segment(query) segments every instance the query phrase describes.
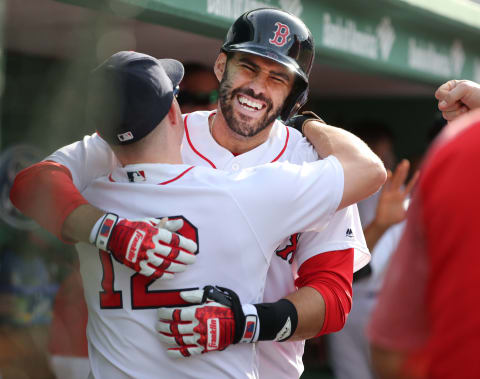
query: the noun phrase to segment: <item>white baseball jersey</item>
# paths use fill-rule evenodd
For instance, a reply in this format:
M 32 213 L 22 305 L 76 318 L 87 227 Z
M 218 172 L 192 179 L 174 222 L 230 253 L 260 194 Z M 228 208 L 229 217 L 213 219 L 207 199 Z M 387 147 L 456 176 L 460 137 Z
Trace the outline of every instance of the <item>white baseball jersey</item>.
M 212 112 L 194 112 L 184 116 L 185 134 L 182 149 L 184 163 L 216 168 L 234 172 L 244 168 L 276 161 L 288 161 L 292 163 L 311 162 L 319 159 L 313 148 L 299 132 L 276 121 L 273 126 L 267 141 L 254 149 L 243 154 L 236 156 L 218 144 L 211 136 L 208 125 L 208 118 Z M 355 272 L 369 262 L 370 255 L 364 238 L 356 204 L 335 213 L 326 229 L 318 233 L 305 233 L 285 239 L 276 250 L 268 272 L 263 301 L 273 302 L 297 290 L 294 283 L 297 273 L 297 268 L 308 259 L 324 252 L 354 248 L 355 252 L 354 267 Z M 96 178 L 103 176 L 119 164 L 109 146 L 96 133 L 80 141 L 62 148 L 47 158 L 62 164 L 70 169 L 75 186 L 81 191 Z M 283 378 L 287 379 L 299 377 L 303 371 L 302 357 L 304 349 L 304 341 L 284 342 L 268 342 L 258 342 L 259 368 L 261 378 Z
M 343 193 L 343 169 L 338 160 L 331 156 L 326 159 L 301 166 L 287 163 L 275 163 L 232 173 L 208 168 L 183 165 L 151 164 L 139 164 L 116 168 L 111 175 L 96 180 L 81 193 L 93 205 L 131 218 L 148 217 L 180 217 L 184 219 L 184 232 L 198 244 L 197 260 L 193 268 L 177 275 L 171 280 L 151 280 L 112 259 L 111 255 L 88 244 L 78 244 L 81 272 L 89 315 L 87 333 L 92 374 L 97 378 L 220 378 L 258 378 L 255 344 L 239 344 L 231 346 L 223 352 L 214 352 L 181 360 L 168 357 L 155 329 L 158 307 L 181 305 L 176 299 L 179 290 L 212 284 L 235 289 L 243 303 L 257 303 L 262 300 L 265 281 L 271 258 L 276 248 L 287 235 L 305 230 L 321 230 L 335 213 Z

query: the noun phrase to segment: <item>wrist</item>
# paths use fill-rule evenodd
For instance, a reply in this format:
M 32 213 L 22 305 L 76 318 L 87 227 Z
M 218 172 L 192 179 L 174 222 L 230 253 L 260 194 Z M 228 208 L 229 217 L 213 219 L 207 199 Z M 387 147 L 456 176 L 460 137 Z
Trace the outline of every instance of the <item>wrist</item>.
M 258 317 L 257 309 L 254 305 L 250 304 L 243 304 L 242 309 L 245 316 L 245 324 L 243 334 L 239 342 L 246 343 L 253 343 L 258 341 L 260 328 L 260 323 Z
M 293 303 L 286 299 L 282 299 L 274 303 L 263 303 L 254 305 L 257 311 L 258 319 L 257 329 L 259 330 L 258 341 L 284 341 L 290 338 L 295 332 L 298 322 L 298 316 L 297 311 Z
M 308 138 L 309 131 L 313 128 L 326 126 L 325 125 L 327 124 L 322 120 L 321 119 L 309 118 L 311 119 L 307 119 L 303 122 L 301 130 L 303 135 Z
M 371 222 L 370 227 L 376 232 L 382 234 L 388 229 L 391 225 L 378 219 L 379 218 L 376 218 Z
M 108 244 L 109 240 L 114 228 L 120 219 L 118 215 L 111 213 L 107 213 L 100 217 L 97 221 L 93 227 L 90 233 L 89 241 L 93 244 L 99 249 L 107 251 L 108 249 Z

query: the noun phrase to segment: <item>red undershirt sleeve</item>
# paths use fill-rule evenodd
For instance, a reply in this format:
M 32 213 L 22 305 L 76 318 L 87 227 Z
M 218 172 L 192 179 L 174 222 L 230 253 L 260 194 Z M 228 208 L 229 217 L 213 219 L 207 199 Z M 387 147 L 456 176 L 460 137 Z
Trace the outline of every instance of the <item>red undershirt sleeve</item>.
M 323 327 L 317 335 L 318 336 L 338 331 L 343 328 L 352 305 L 352 286 L 353 274 L 354 248 L 344 250 L 334 251 L 319 254 L 309 259 L 303 263 L 298 271 L 299 276 L 295 282 L 296 286 L 300 288 L 307 286 L 316 289 L 322 296 L 324 300 L 326 309 Z
M 16 177 L 10 192 L 10 198 L 14 206 L 20 210 L 23 214 L 38 222 L 41 226 L 55 235 L 64 242 L 71 242 L 63 240 L 61 232 L 63 224 L 68 215 L 79 206 L 88 203 L 75 187 L 73 183 L 70 171 L 64 166 L 55 162 L 49 161 L 44 161 L 29 167 L 21 171 Z

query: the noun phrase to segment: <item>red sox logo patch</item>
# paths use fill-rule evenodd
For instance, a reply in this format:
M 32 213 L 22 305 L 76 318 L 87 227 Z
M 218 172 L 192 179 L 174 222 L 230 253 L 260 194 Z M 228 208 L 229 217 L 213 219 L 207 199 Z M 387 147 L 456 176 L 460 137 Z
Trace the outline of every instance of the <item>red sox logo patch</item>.
M 292 235 L 291 235 L 288 243 L 285 247 L 281 248 L 279 247 L 276 251 L 276 255 L 281 258 L 287 261 L 288 261 L 288 263 L 292 264 L 297 248 L 299 238 L 301 234 L 300 233 L 296 233 Z
M 277 28 L 275 32 L 274 33 L 274 37 L 270 39 L 269 40 L 270 43 L 276 45 L 280 47 L 284 45 L 287 41 L 287 37 L 290 35 L 290 31 L 288 25 L 278 22 L 276 22 L 275 25 Z

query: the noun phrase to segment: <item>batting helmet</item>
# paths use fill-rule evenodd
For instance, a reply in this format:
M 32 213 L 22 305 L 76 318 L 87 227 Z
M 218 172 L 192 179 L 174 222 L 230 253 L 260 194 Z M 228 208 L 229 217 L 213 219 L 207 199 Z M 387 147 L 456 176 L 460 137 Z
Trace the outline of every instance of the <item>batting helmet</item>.
M 291 92 L 285 101 L 280 117 L 285 120 L 297 112 L 300 107 L 306 102 L 308 93 L 308 79 L 314 59 L 314 45 L 312 36 L 308 28 L 299 18 L 279 9 L 269 8 L 262 8 L 249 11 L 240 16 L 233 24 L 229 30 L 221 50 L 225 52 L 244 52 L 270 59 L 287 67 L 297 75 Z

